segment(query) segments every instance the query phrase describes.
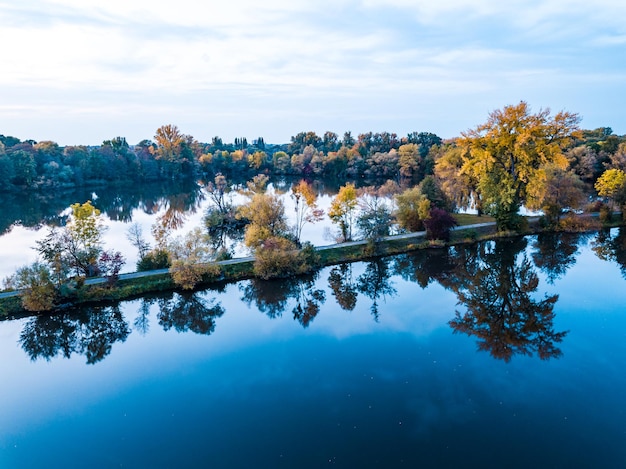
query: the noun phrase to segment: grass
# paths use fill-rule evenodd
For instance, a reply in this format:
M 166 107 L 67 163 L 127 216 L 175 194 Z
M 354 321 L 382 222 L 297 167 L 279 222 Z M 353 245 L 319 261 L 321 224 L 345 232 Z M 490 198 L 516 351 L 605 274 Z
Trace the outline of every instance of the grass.
M 488 216 L 484 215 L 480 216 L 473 214 L 457 213 L 452 215 L 458 222 L 459 226 L 463 226 L 481 223 L 495 222 L 495 218 Z

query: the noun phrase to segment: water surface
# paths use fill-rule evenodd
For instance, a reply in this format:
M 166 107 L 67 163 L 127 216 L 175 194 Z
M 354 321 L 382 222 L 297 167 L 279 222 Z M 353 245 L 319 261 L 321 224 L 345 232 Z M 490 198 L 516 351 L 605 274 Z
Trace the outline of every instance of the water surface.
M 370 467 L 622 467 L 626 466 L 626 416 L 624 412 L 626 341 L 623 234 L 615 230 L 604 235 L 520 238 L 324 268 L 315 276 L 278 282 L 241 282 L 193 294 L 172 294 L 49 317 L 34 317 L 0 323 L 0 373 L 3 391 L 0 416 L 0 467 Z

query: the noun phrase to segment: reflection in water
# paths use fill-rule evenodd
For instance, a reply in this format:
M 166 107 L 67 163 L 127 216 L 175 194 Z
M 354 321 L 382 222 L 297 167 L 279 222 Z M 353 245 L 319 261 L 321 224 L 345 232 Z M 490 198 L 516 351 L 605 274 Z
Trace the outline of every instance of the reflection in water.
M 489 351 L 493 357 L 509 361 L 514 354 L 531 355 L 535 352 L 542 359 L 557 358 L 563 352 L 555 345 L 561 342 L 568 332 L 555 332 L 553 328 L 554 307 L 559 295 L 547 296 L 538 301 L 530 296 L 538 289 L 539 279 L 531 263 L 525 254 L 519 255 L 526 246 L 526 238 L 515 238 L 476 245 L 457 248 L 458 263 L 448 285 L 458 295 L 459 303 L 468 309 L 462 314 L 457 311 L 456 316 L 449 324 L 455 332 L 462 332 L 478 338 L 478 346 L 480 350 Z
M 544 233 L 538 235 L 536 240 L 533 246 L 535 250 L 532 255 L 534 263 L 546 276 L 548 282 L 552 284 L 556 280 L 564 276 L 568 269 L 572 267 L 576 262 L 576 256 L 578 253 L 578 245 L 586 235 L 575 233 Z
M 241 285 L 240 288 L 243 293 L 242 300 L 249 305 L 253 304 L 262 312 L 271 318 L 280 317 L 287 307 L 289 300 L 294 300 L 296 304 L 292 311 L 294 319 L 306 328 L 319 312 L 326 298 L 324 290 L 315 289 L 315 281 L 320 274 L 316 273 L 300 277 L 276 280 L 267 280 L 253 279 Z
M 149 325 L 150 309 L 152 305 L 156 302 L 155 298 L 151 297 L 146 297 L 141 300 L 141 304 L 136 318 L 133 323 L 134 328 L 142 335 L 145 336 L 149 331 Z
M 416 283 L 423 289 L 427 288 L 433 281 L 445 279 L 448 273 L 454 269 L 455 265 L 449 254 L 448 249 L 430 249 L 422 250 L 407 254 L 395 256 L 394 261 L 394 270 L 397 275 L 401 276 L 404 280 Z
M 375 321 L 378 322 L 379 316 L 378 300 L 382 297 L 383 299 L 387 296 L 393 296 L 397 292 L 390 279 L 392 273 L 389 268 L 390 261 L 389 258 L 379 258 L 367 264 L 365 272 L 358 277 L 357 282 L 357 290 L 373 301 L 370 309 Z
M 159 312 L 157 316 L 160 324 L 166 332 L 172 328 L 179 332 L 184 332 L 191 331 L 198 334 L 204 334 L 209 335 L 215 330 L 215 319 L 222 316 L 225 311 L 221 304 L 213 299 L 206 301 L 198 293 L 178 293 L 158 300 Z
M 626 278 L 626 228 L 622 227 L 616 230 L 603 230 L 599 232 L 596 238 L 592 243 L 592 249 L 600 259 L 607 261 L 615 262 L 619 265 L 623 277 Z
M 351 311 L 355 308 L 357 300 L 357 287 L 353 280 L 352 269 L 352 264 L 346 263 L 333 267 L 330 271 L 328 279 L 329 286 L 337 302 L 341 308 L 347 311 Z
M 85 308 L 78 314 L 59 314 L 52 316 L 39 316 L 31 318 L 25 325 L 20 335 L 19 343 L 33 361 L 42 358 L 49 360 L 58 355 L 68 358 L 74 353 L 85 356 L 88 364 L 97 363 L 109 354 L 114 343 L 118 341 L 124 342 L 130 333 L 130 329 L 123 317 L 118 307 L 107 307 L 105 308 Z
M 139 209 L 148 214 L 154 214 L 163 209 L 168 222 L 173 226 L 180 226 L 186 213 L 195 213 L 204 196 L 199 186 L 195 183 L 181 182 L 166 184 L 141 184 L 130 188 L 125 186 L 111 186 L 61 191 L 28 192 L 24 194 L 0 193 L 0 204 L 3 208 L 0 212 L 0 235 L 7 233 L 16 223 L 28 228 L 40 229 L 43 225 L 54 226 L 63 226 L 67 218 L 61 214 L 72 204 L 92 200 L 97 208 L 111 220 L 132 223 L 132 214 L 135 209 Z
M 527 252 L 527 238 L 515 238 L 418 252 L 390 258 L 377 259 L 361 265 L 365 270 L 355 278 L 352 264 L 341 264 L 328 269 L 328 288 L 342 309 L 350 311 L 355 308 L 360 294 L 372 301 L 370 309 L 375 321 L 379 319 L 379 300 L 397 293 L 391 278 L 393 273 L 424 288 L 434 282 L 455 293 L 462 311 L 458 310 L 449 324 L 454 332 L 462 332 L 477 339 L 479 349 L 508 362 L 515 354 L 528 355 L 536 354 L 542 359 L 560 357 L 561 351 L 557 346 L 568 333 L 554 331 L 554 308 L 559 295 L 536 297 L 540 279 L 535 269 L 541 268 L 551 282 L 563 275 L 575 263 L 577 244 L 585 236 L 560 234 L 553 236 L 538 236 Z M 79 313 L 32 317 L 26 323 L 20 337 L 20 345 L 33 360 L 40 358 L 49 360 L 58 355 L 69 358 L 73 354 L 85 355 L 88 363 L 96 363 L 109 354 L 115 341 L 124 341 L 131 331 L 118 307 L 83 308 Z M 316 288 L 317 273 L 304 277 L 265 281 L 257 279 L 237 283 L 243 300 L 271 318 L 281 317 L 285 311 L 290 310 L 294 319 L 307 328 L 319 313 L 326 300 L 326 291 Z M 132 327 L 144 336 L 150 329 L 151 311 L 157 306 L 156 318 L 163 329 L 209 335 L 215 331 L 215 320 L 226 312 L 220 302 L 199 293 L 172 293 L 142 299 Z M 601 258 L 618 262 L 626 273 L 626 229 L 613 236 L 608 232 L 601 233 L 593 243 L 593 249 Z

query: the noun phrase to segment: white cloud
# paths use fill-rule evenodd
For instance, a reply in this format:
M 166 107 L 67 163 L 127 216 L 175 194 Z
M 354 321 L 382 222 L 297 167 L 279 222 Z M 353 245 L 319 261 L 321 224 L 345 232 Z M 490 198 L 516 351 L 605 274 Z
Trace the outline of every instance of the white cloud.
M 599 94 L 603 84 L 616 91 L 619 85 L 609 77 L 622 75 L 623 67 L 615 56 L 615 47 L 624 43 L 625 32 L 621 22 L 626 6 L 618 2 L 542 1 L 451 0 L 444 2 L 410 0 L 270 1 L 231 0 L 218 6 L 191 0 L 176 1 L 114 0 L 103 2 L 80 0 L 23 0 L 18 3 L 0 0 L 0 43 L 12 45 L 3 50 L 3 69 L 0 75 L 0 133 L 40 121 L 32 115 L 58 114 L 58 126 L 66 116 L 81 116 L 94 127 L 113 128 L 122 114 L 129 116 L 127 123 L 144 129 L 143 119 L 167 122 L 180 115 L 215 126 L 236 125 L 267 127 L 269 117 L 282 125 L 294 115 L 293 124 L 332 128 L 324 122 L 368 122 L 373 131 L 410 118 L 420 122 L 452 122 L 447 115 L 437 114 L 458 106 L 489 110 L 522 99 L 538 98 L 537 107 L 556 107 L 552 100 L 561 101 L 578 112 L 575 96 L 567 100 L 559 98 L 573 77 Z M 20 135 L 41 139 L 36 128 L 23 128 Z M 293 130 L 288 129 L 280 139 L 286 141 Z M 405 124 L 413 130 L 421 130 L 412 122 Z M 438 130 L 448 136 L 455 130 Z M 616 131 L 623 124 L 610 123 Z M 53 132 L 52 123 L 44 131 Z

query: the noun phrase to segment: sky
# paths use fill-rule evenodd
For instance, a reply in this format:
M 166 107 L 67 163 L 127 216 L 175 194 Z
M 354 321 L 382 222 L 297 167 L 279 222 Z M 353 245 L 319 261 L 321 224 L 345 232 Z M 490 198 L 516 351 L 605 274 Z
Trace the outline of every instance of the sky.
M 432 132 L 449 139 L 484 122 L 491 111 L 526 100 L 534 111 L 547 108 L 579 113 L 583 128 L 611 127 L 616 134 L 626 134 L 626 3 L 622 0 L 406 0 L 207 0 L 106 0 L 0 0 L 0 134 L 39 141 L 51 140 L 63 145 L 94 145 L 120 135 L 133 144 L 152 137 L 159 126 L 170 123 L 204 143 L 217 136 L 230 143 L 235 137 L 264 138 L 266 143 L 287 143 L 298 131 L 353 133 L 390 131 L 402 136 L 413 131 Z

